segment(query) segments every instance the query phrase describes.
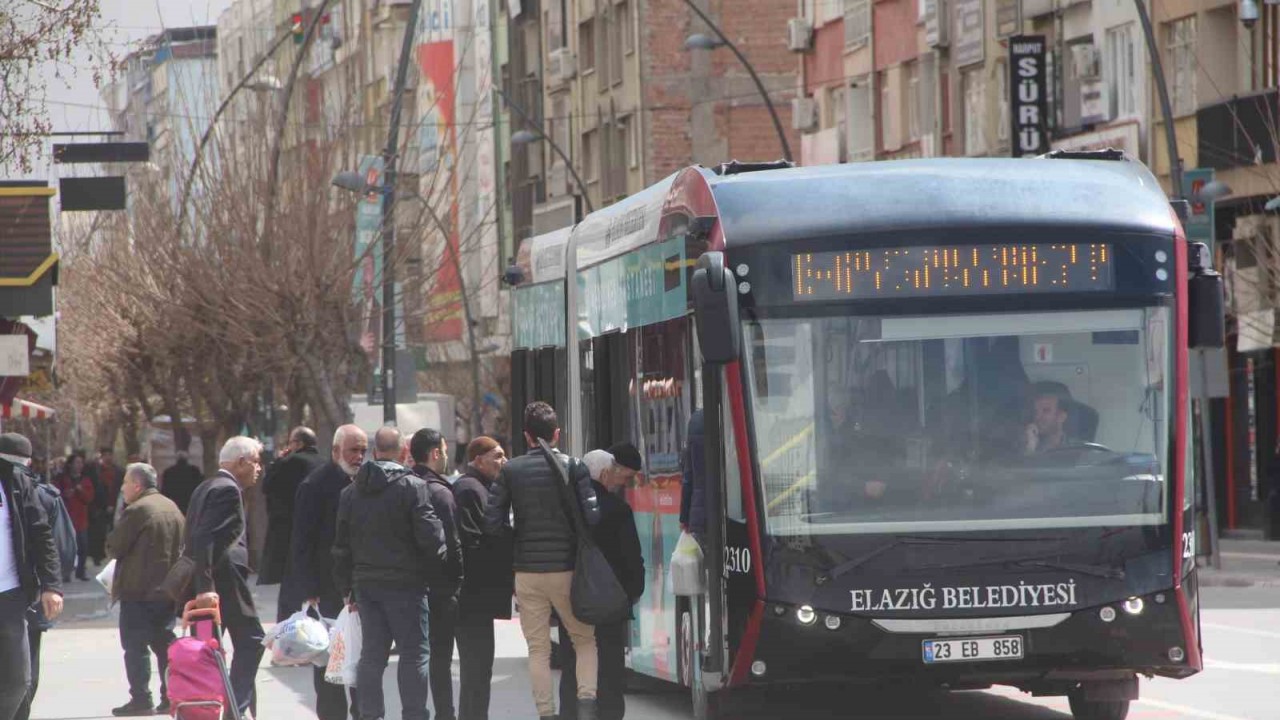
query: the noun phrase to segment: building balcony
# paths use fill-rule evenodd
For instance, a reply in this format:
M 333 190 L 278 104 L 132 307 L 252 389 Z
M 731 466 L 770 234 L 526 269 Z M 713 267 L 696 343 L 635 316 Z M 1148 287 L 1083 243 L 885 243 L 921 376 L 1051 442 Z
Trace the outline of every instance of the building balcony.
M 1245 166 L 1275 163 L 1277 138 L 1275 120 L 1280 91 L 1273 89 L 1246 96 L 1237 96 L 1222 102 L 1200 108 L 1196 114 L 1198 166 L 1222 170 Z

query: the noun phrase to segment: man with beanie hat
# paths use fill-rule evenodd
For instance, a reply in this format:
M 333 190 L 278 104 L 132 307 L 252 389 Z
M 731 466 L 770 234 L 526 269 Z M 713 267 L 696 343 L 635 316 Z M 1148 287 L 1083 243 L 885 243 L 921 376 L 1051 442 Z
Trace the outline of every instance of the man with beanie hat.
M 592 474 L 592 484 L 599 502 L 601 520 L 592 533 L 596 543 L 606 558 L 633 605 L 643 594 L 645 583 L 644 561 L 632 510 L 623 497 L 626 488 L 643 468 L 641 456 L 631 443 L 614 444 L 606 451 L 591 451 L 582 459 Z M 595 627 L 598 662 L 597 697 L 597 716 L 599 720 L 622 720 L 625 713 L 625 694 L 626 682 L 625 653 L 628 634 L 628 620 Z M 561 720 L 577 720 L 574 692 L 576 680 L 573 646 L 568 633 L 561 633 L 561 642 L 564 655 L 560 689 Z M 597 458 L 607 462 L 596 462 Z
M 35 485 L 29 469 L 32 451 L 29 439 L 15 433 L 0 434 L 0 720 L 10 720 L 26 697 L 31 678 L 27 626 L 27 607 L 39 599 L 47 619 L 56 619 L 62 610 L 59 561 L 50 522 L 36 495 Z

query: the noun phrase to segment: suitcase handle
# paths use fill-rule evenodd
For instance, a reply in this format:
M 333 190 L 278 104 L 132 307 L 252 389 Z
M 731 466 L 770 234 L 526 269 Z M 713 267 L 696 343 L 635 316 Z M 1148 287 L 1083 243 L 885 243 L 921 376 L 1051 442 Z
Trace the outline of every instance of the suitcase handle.
M 185 604 L 182 614 L 183 630 L 191 627 L 194 623 L 200 620 L 210 620 L 213 625 L 213 631 L 210 637 L 218 637 L 221 624 L 220 607 L 219 600 L 215 598 L 214 606 L 209 608 L 196 608 L 196 600 L 191 600 Z

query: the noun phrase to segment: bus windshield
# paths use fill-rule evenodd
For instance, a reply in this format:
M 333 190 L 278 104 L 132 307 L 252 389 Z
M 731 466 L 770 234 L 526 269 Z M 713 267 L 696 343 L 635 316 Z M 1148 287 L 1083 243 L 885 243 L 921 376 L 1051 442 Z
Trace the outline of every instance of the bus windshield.
M 1164 307 L 1088 311 L 915 316 L 842 316 L 746 319 L 747 372 L 767 528 L 773 536 L 968 531 L 1152 525 L 1166 523 L 1166 451 L 1170 405 L 1170 312 Z

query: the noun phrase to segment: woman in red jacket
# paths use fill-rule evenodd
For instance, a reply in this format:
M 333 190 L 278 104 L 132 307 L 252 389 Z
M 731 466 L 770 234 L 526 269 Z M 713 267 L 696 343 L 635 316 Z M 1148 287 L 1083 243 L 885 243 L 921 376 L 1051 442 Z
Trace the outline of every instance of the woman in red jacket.
M 75 568 L 75 577 L 80 580 L 87 580 L 85 572 L 85 562 L 88 543 L 89 510 L 95 495 L 94 482 L 84 473 L 85 461 L 82 453 L 76 452 L 67 458 L 65 471 L 57 478 L 56 485 L 61 494 L 76 533 L 77 547 L 77 556 Z M 71 568 L 63 567 L 63 582 L 69 582 L 71 575 Z

